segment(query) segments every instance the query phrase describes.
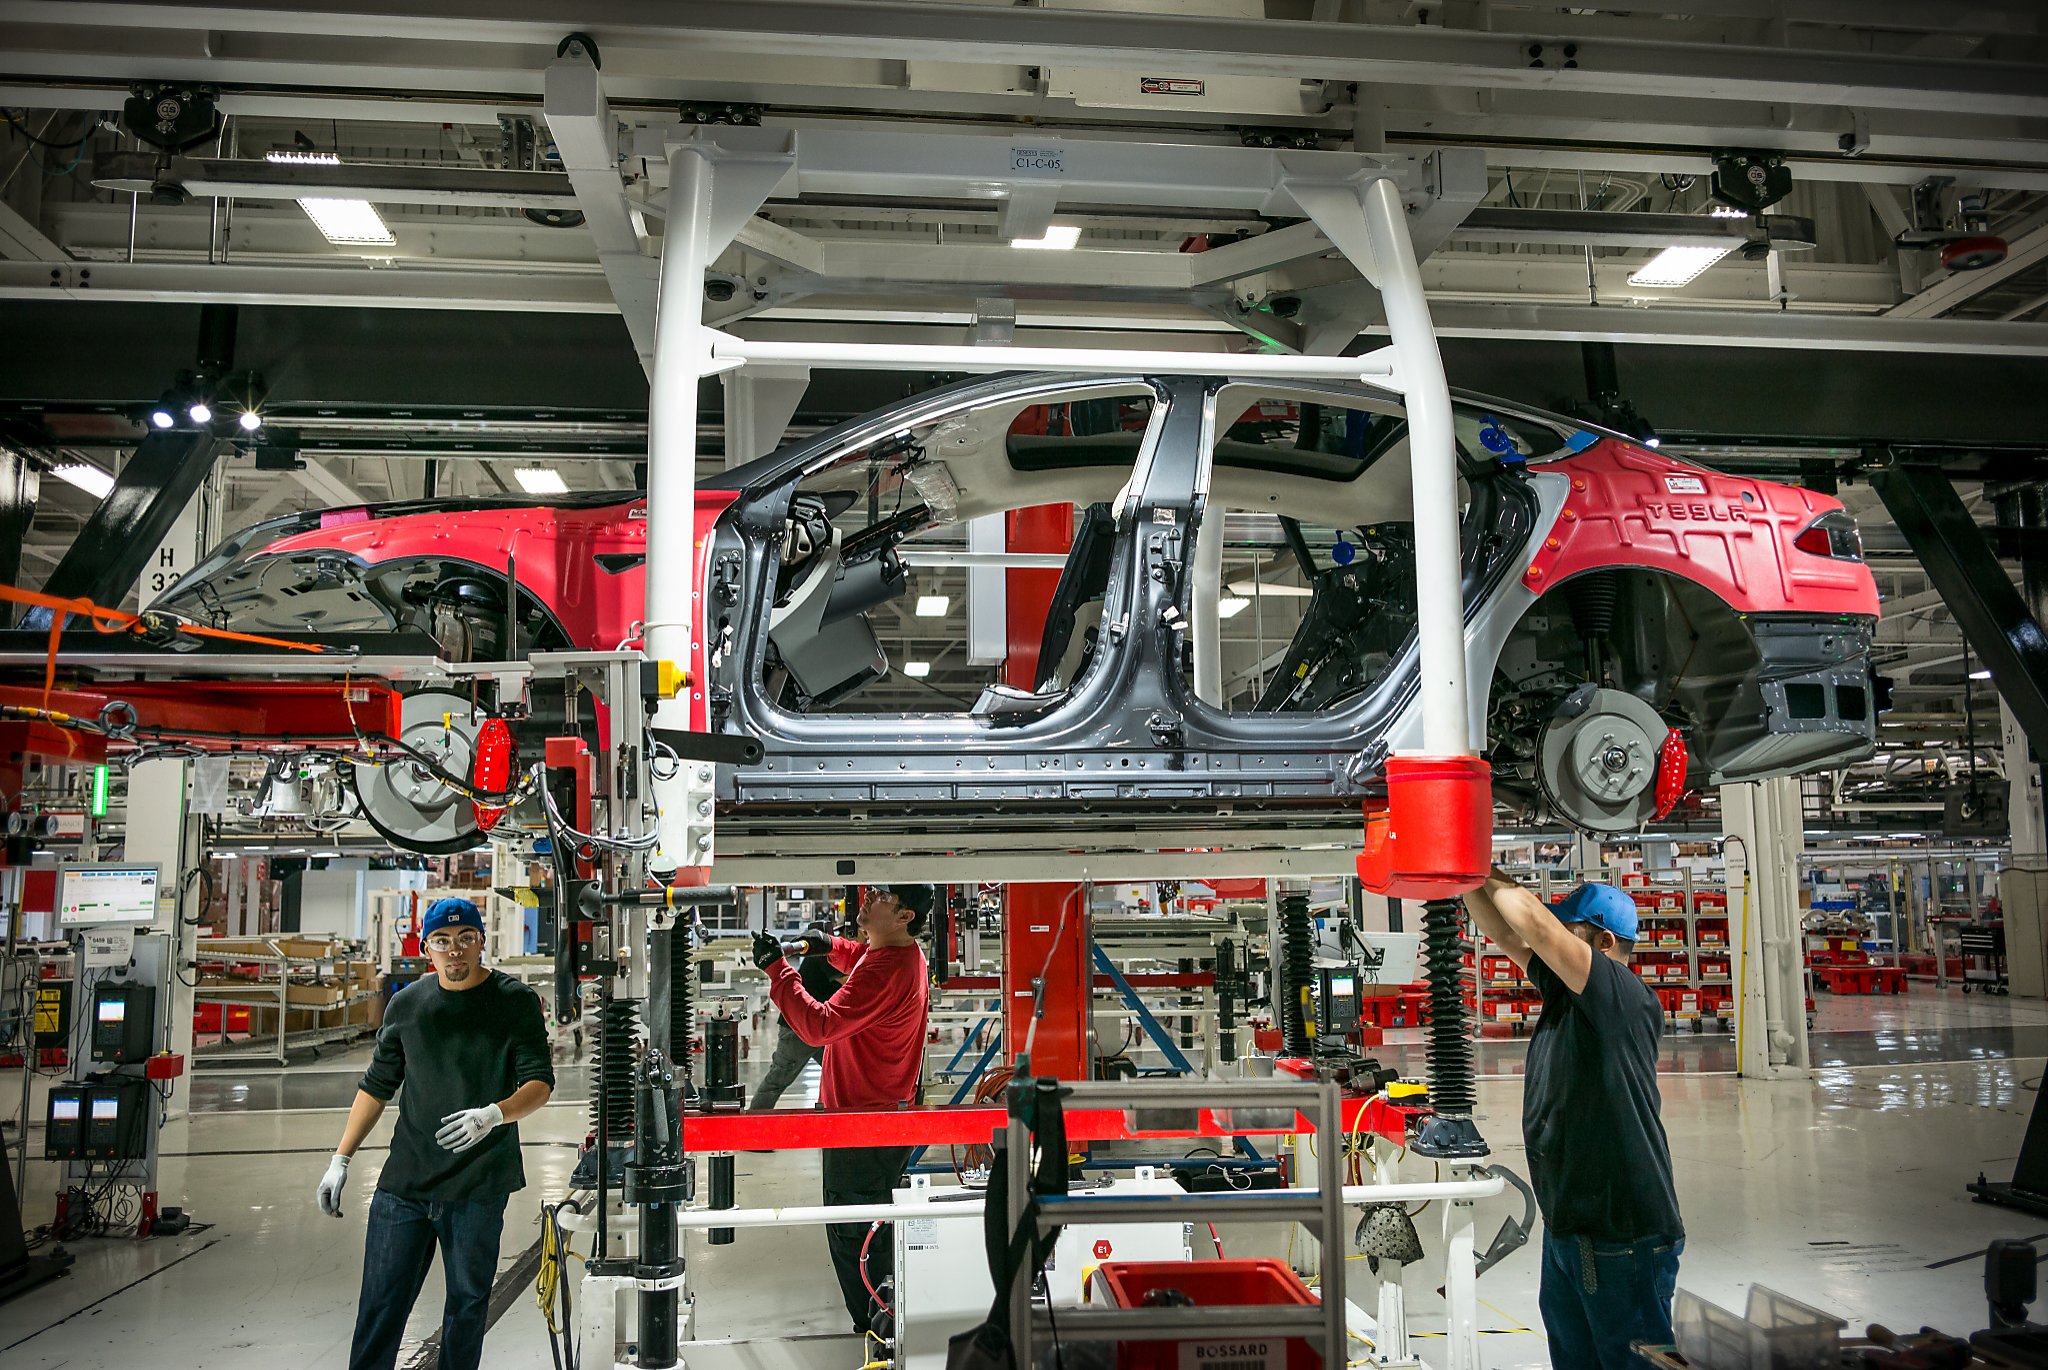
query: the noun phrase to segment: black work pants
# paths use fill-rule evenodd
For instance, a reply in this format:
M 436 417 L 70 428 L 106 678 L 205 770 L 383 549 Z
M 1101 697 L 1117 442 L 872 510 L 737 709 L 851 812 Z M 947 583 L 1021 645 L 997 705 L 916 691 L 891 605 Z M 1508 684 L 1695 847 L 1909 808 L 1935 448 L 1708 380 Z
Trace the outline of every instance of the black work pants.
M 885 1224 L 869 1239 L 869 1221 L 827 1225 L 828 1246 L 842 1294 L 856 1334 L 869 1330 L 873 1307 L 867 1285 L 878 1288 L 893 1272 L 893 1230 Z M 822 1201 L 825 1205 L 886 1204 L 904 1174 L 912 1149 L 908 1147 L 833 1148 L 822 1152 Z M 866 1280 L 864 1284 L 861 1257 L 864 1242 L 867 1250 Z

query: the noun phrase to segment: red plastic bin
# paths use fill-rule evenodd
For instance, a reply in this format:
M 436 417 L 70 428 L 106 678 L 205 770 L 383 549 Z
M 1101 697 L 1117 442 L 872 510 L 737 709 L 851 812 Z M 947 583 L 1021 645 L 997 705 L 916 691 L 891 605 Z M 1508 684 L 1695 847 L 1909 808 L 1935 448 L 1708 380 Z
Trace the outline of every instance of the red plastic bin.
M 1096 1272 L 1111 1305 L 1123 1308 L 1143 1307 L 1146 1296 L 1156 1290 L 1177 1289 L 1201 1307 L 1284 1306 L 1314 1306 L 1319 1300 L 1284 1261 L 1273 1259 L 1227 1259 L 1195 1262 L 1104 1262 Z M 1232 1340 L 1228 1337 L 1118 1343 L 1118 1370 L 1180 1370 L 1183 1346 L 1207 1346 Z M 1288 1338 L 1287 1370 L 1321 1370 L 1324 1356 L 1307 1338 Z M 1195 1354 L 1194 1362 L 1248 1358 L 1241 1356 Z

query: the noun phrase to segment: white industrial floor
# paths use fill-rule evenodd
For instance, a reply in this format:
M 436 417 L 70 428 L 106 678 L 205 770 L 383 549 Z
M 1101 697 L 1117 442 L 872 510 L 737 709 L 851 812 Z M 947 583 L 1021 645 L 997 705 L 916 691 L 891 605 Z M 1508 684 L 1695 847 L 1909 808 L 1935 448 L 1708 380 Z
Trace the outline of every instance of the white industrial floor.
M 1979 1251 L 1997 1236 L 2048 1240 L 2048 1220 L 1970 1203 L 1962 1186 L 1981 1171 L 2008 1178 L 2048 1053 L 2048 1005 L 1918 989 L 1901 997 L 1820 999 L 1815 1041 L 1820 1068 L 1809 1083 L 1741 1083 L 1714 1066 L 1726 1042 L 1675 1040 L 1667 1049 L 1663 1095 L 1689 1237 L 1680 1286 L 1738 1309 L 1748 1284 L 1762 1282 L 1851 1320 L 1964 1332 L 1983 1324 Z M 210 1230 L 166 1240 L 84 1240 L 72 1274 L 0 1309 L 0 1365 L 91 1370 L 138 1366 L 337 1370 L 345 1365 L 361 1259 L 362 1211 L 382 1154 L 369 1151 L 356 1167 L 343 1220 L 323 1218 L 312 1200 L 362 1053 L 276 1075 L 203 1076 L 193 1117 L 173 1123 L 163 1137 L 162 1201 L 188 1207 Z M 727 1247 L 690 1250 L 701 1338 L 799 1338 L 803 1340 L 697 1355 L 699 1368 L 858 1366 L 854 1342 L 830 1336 L 843 1322 L 820 1231 L 754 1229 Z M 507 1268 L 536 1239 L 535 1205 L 559 1187 L 586 1126 L 579 1072 L 564 1074 L 564 1101 L 523 1126 L 530 1186 L 508 1215 L 503 1254 Z M 1525 1248 L 1481 1281 L 1488 1366 L 1548 1365 L 1536 1304 L 1536 1254 Z M 1512 1044 L 1485 1052 L 1481 1124 L 1506 1165 L 1519 1169 L 1520 1049 Z M 740 1157 L 740 1203 L 808 1198 L 816 1193 L 816 1154 Z M 487 1338 L 485 1365 L 512 1370 L 551 1364 L 538 1313 L 523 1289 Z M 29 1167 L 28 1222 L 49 1218 L 54 1168 L 38 1161 Z M 1278 1253 L 1277 1228 L 1224 1232 L 1229 1255 Z M 1425 1262 L 1410 1277 L 1410 1306 L 1423 1329 L 1439 1307 Z M 415 1338 L 433 1332 L 441 1293 L 437 1270 L 412 1321 Z M 1499 1214 L 1481 1209 L 1482 1244 Z M 1433 1250 L 1431 1214 L 1417 1221 Z

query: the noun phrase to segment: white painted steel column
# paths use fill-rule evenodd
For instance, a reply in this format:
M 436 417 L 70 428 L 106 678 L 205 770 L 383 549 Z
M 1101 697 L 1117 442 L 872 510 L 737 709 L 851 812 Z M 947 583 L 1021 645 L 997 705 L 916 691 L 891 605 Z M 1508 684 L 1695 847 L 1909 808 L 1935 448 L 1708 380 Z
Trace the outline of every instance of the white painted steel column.
M 195 992 L 191 980 L 192 939 L 197 930 L 181 924 L 184 911 L 178 898 L 184 872 L 200 858 L 198 822 L 186 816 L 188 763 L 181 760 L 152 760 L 135 765 L 129 773 L 122 860 L 161 867 L 157 914 L 147 931 L 171 939 L 171 973 L 163 992 L 157 996 L 164 1047 L 187 1059 L 187 1072 L 175 1081 L 165 1110 L 175 1118 L 186 1111 L 192 1047 Z
M 2009 799 L 2010 851 L 2015 865 L 2029 866 L 2048 865 L 2048 819 L 2044 819 L 2042 768 L 2031 759 L 2028 740 L 2008 706 L 2000 699 L 2001 739 L 2010 791 Z
M 702 332 L 704 270 L 709 266 L 713 174 L 706 147 L 684 144 L 669 148 L 668 212 L 663 243 L 650 400 L 643 654 L 689 669 L 695 590 L 695 476 L 699 385 L 709 361 Z M 652 865 L 657 872 L 709 864 L 713 855 L 710 817 L 711 767 L 687 762 L 672 780 L 650 782 L 662 817 L 661 840 Z M 678 697 L 659 702 L 649 726 L 682 731 L 689 729 L 689 696 L 703 687 L 693 679 Z
M 1803 1078 L 1810 1064 L 1805 1008 L 1806 992 L 1798 887 L 1798 861 L 1803 843 L 1797 778 L 1778 779 L 1720 787 L 1730 901 L 1732 968 L 1736 995 L 1738 1072 L 1748 1078 Z M 1742 906 L 1745 868 L 1748 876 L 1747 910 Z
M 1391 339 L 1397 385 L 1404 393 L 1408 415 L 1424 750 L 1432 756 L 1470 755 L 1475 753 L 1465 681 L 1464 619 L 1460 578 L 1458 479 L 1450 397 L 1418 263 L 1408 229 L 1401 189 L 1390 179 L 1373 180 L 1363 191 L 1363 205 Z

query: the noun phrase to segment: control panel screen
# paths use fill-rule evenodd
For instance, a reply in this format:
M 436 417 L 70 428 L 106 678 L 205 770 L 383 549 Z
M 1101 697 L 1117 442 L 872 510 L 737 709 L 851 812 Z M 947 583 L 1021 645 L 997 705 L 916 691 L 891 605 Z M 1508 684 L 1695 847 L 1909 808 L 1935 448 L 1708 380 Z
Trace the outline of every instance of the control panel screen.
M 120 1100 L 116 1097 L 97 1097 L 91 1100 L 91 1116 L 94 1122 L 119 1120 Z
M 50 1104 L 50 1118 L 55 1121 L 76 1121 L 80 1115 L 80 1100 L 75 1097 L 54 1097 Z
M 101 924 L 145 924 L 155 921 L 160 872 L 157 866 L 75 866 L 62 868 L 58 903 L 61 926 L 79 926 Z
M 1330 990 L 1333 995 L 1340 996 L 1350 996 L 1356 992 L 1356 980 L 1350 976 L 1333 976 L 1329 982 Z
M 102 1024 L 119 1025 L 125 1021 L 126 999 L 102 996 L 97 1003 L 96 1011 L 97 1021 Z

